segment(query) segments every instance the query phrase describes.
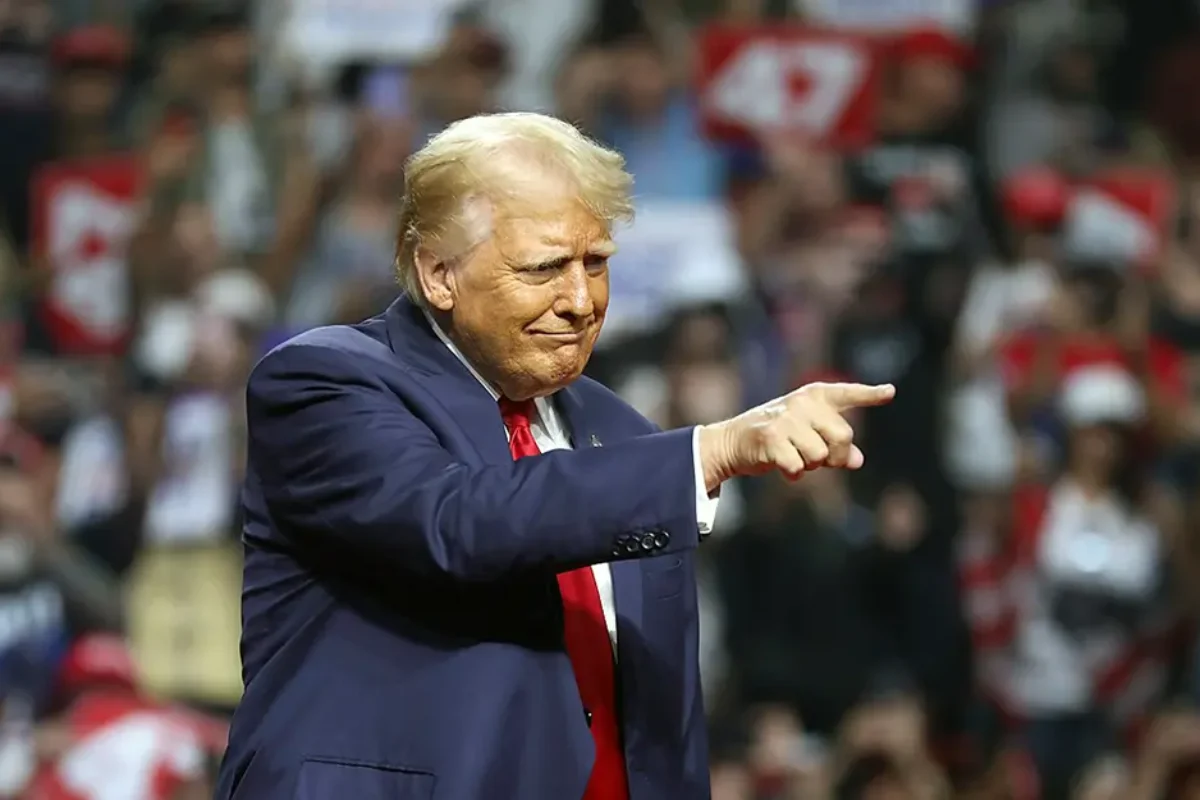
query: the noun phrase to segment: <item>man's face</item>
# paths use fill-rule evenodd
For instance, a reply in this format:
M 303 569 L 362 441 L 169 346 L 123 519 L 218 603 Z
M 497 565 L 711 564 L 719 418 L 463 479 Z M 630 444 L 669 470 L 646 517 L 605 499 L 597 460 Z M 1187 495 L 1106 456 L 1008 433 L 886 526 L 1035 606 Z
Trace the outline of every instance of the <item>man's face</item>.
M 253 62 L 254 43 L 248 28 L 239 26 L 226 28 L 210 33 L 206 40 L 204 50 L 207 54 L 209 67 L 224 78 L 243 78 L 248 76 Z
M 962 71 L 950 62 L 935 58 L 919 58 L 903 66 L 902 79 L 907 99 L 922 106 L 930 123 L 948 122 L 957 114 L 963 104 L 965 95 L 965 80 Z
M 101 120 L 111 113 L 119 90 L 119 76 L 110 70 L 102 68 L 88 67 L 74 69 L 62 79 L 60 105 L 62 113 L 76 120 Z
M 449 313 L 455 338 L 476 368 L 504 394 L 514 400 L 547 395 L 578 378 L 589 360 L 604 319 L 609 299 L 607 262 L 614 250 L 607 225 L 569 197 L 546 205 L 536 216 L 495 214 L 493 235 L 458 264 L 445 270 L 445 298 L 430 298 L 436 309 Z
M 615 65 L 617 72 L 617 83 L 625 109 L 635 115 L 655 112 L 664 104 L 671 89 L 671 79 L 661 55 L 647 42 L 632 42 L 616 49 Z

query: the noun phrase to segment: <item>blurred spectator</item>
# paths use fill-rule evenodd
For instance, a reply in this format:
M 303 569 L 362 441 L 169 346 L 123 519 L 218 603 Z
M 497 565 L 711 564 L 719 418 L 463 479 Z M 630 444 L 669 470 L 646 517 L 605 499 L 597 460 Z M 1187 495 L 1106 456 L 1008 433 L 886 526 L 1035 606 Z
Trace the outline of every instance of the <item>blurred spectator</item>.
M 887 675 L 847 716 L 839 733 L 835 764 L 833 796 L 837 798 L 894 798 L 906 800 L 936 800 L 950 796 L 950 786 L 926 747 L 926 720 L 920 699 L 899 675 Z
M 1121 740 L 1122 726 L 1137 718 L 1162 686 L 1171 645 L 1172 615 L 1164 596 L 1162 529 L 1142 510 L 1146 495 L 1145 466 L 1134 450 L 1136 427 L 1146 412 L 1145 398 L 1135 378 L 1117 367 L 1093 367 L 1076 371 L 1066 380 L 1058 399 L 1069 430 L 1063 475 L 1046 487 L 1029 483 L 1016 491 L 1010 538 L 988 562 L 975 557 L 966 576 L 969 608 L 979 609 L 972 623 L 983 685 L 1007 720 L 1025 720 L 1018 727 L 1053 797 L 1065 792 L 1072 776 L 1092 758 Z M 992 604 L 985 603 L 984 592 L 992 593 Z
M 649 31 L 638 31 L 626 35 L 610 46 L 610 67 L 613 71 L 612 92 L 601 128 L 602 137 L 622 152 L 637 183 L 639 196 L 656 199 L 683 200 L 708 200 L 716 198 L 721 191 L 723 178 L 718 157 L 712 146 L 699 135 L 694 100 L 681 80 L 679 60 L 684 56 L 671 51 L 668 44 Z
M 204 721 L 149 700 L 138 688 L 136 672 L 125 645 L 117 638 L 94 636 L 81 639 L 66 656 L 57 687 L 63 709 L 59 718 L 42 724 L 35 739 L 35 752 L 42 765 L 25 796 L 33 800 L 76 800 L 112 793 L 134 800 L 199 800 L 212 794 L 205 768 L 211 741 L 206 741 Z
M 92 630 L 119 630 L 123 615 L 118 585 L 58 532 L 54 516 L 54 452 L 38 439 L 9 426 L 0 453 L 0 583 L 0 600 L 6 609 L 4 633 L 0 645 L 0 695 L 6 703 L 27 704 L 32 712 L 41 709 L 53 687 L 49 679 L 71 637 Z M 26 391 L 17 402 L 25 402 L 29 395 Z
M 337 195 L 324 210 L 307 258 L 296 275 L 287 312 L 287 322 L 298 329 L 333 322 L 356 321 L 384 309 L 394 291 L 393 254 L 397 233 L 395 226 L 395 200 L 402 188 L 402 165 L 410 150 L 414 136 L 407 75 L 397 68 L 377 68 L 364 74 L 357 93 L 360 105 L 355 118 L 355 140 L 348 156 L 347 172 Z
M 728 649 L 735 654 L 734 677 L 741 700 L 753 703 L 782 703 L 798 712 L 813 729 L 828 735 L 864 688 L 874 669 L 897 653 L 895 637 L 904 624 L 894 617 L 903 613 L 902 587 L 897 586 L 904 555 L 924 533 L 920 512 L 901 507 L 898 496 L 876 520 L 867 510 L 854 504 L 842 473 L 821 472 L 808 475 L 792 488 L 777 484 L 759 493 L 756 504 L 743 529 L 722 546 L 718 567 L 725 604 Z
M 1016 174 L 1002 184 L 1003 203 L 1014 232 L 1016 261 L 980 264 L 972 276 L 954 336 L 952 373 L 961 383 L 950 399 L 949 426 L 947 432 L 948 466 L 959 488 L 968 491 L 1008 486 L 1016 470 L 1018 444 L 1009 417 L 998 355 L 1013 331 L 1049 326 L 1057 290 L 1054 239 L 1065 212 L 1068 190 L 1060 175 L 1045 168 Z
M 118 148 L 120 143 L 115 126 L 115 113 L 122 86 L 123 72 L 129 61 L 129 45 L 126 37 L 117 29 L 95 26 L 71 31 L 56 40 L 53 47 L 54 60 L 59 71 L 57 93 L 58 126 L 56 156 L 72 158 L 83 158 L 106 154 Z
M 969 45 L 939 28 L 923 28 L 900 34 L 889 52 L 893 70 L 888 73 L 879 110 L 879 141 L 850 163 L 854 195 L 864 201 L 887 206 L 891 212 L 895 248 L 904 256 L 946 255 L 967 247 L 973 257 L 985 248 L 976 183 L 979 167 L 973 156 L 967 117 L 967 71 L 976 59 Z
M 1029 329 L 1008 339 L 1001 357 L 1009 389 L 1009 407 L 1019 425 L 1032 424 L 1040 411 L 1043 431 L 1048 423 L 1043 413 L 1066 377 L 1076 370 L 1095 365 L 1112 364 L 1129 368 L 1146 396 L 1146 423 L 1158 438 L 1174 437 L 1184 393 L 1182 361 L 1177 347 L 1150 332 L 1147 290 L 1129 274 L 1127 265 L 1116 263 L 1077 263 L 1066 266 L 1047 328 Z
M 29 183 L 35 170 L 50 155 L 54 138 L 54 71 L 50 48 L 53 31 L 50 4 L 44 1 L 11 5 L 0 17 L 0 119 L 0 135 L 4 138 L 0 151 L 0 205 L 4 227 L 16 247 L 23 252 L 28 240 L 30 221 L 28 206 Z
M 496 95 L 500 84 L 507 74 L 509 57 L 508 46 L 490 31 L 476 22 L 466 22 L 455 27 L 448 40 L 432 59 L 423 74 L 422 89 L 422 103 L 425 113 L 426 137 L 440 130 L 448 124 L 472 115 L 498 110 Z
M 989 118 L 987 138 L 991 169 L 998 177 L 1005 178 L 1020 170 L 1042 164 L 1051 164 L 1072 174 L 1083 174 L 1098 165 L 1101 152 L 1109 147 L 1119 132 L 1116 123 L 1100 104 L 1095 45 L 1078 34 L 1062 34 L 1048 45 L 1043 61 L 1032 71 L 1026 86 L 1006 97 L 998 98 Z

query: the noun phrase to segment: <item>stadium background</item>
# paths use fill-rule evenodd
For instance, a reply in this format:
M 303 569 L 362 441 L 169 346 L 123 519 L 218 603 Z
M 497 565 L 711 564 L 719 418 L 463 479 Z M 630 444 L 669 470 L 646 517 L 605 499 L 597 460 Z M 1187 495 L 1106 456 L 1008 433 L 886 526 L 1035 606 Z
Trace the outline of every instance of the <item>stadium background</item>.
M 0 24 L 0 797 L 37 797 L 30 774 L 59 769 L 76 800 L 167 800 L 151 769 L 173 735 L 218 759 L 226 715 L 238 698 L 238 486 L 242 454 L 242 384 L 257 355 L 297 330 L 372 315 L 391 299 L 395 211 L 405 154 L 453 119 L 497 109 L 553 111 L 624 153 L 636 181 L 639 220 L 619 233 L 610 318 L 592 371 L 664 426 L 712 422 L 811 379 L 833 376 L 898 385 L 897 402 L 855 420 L 869 461 L 860 474 L 815 473 L 793 487 L 769 478 L 726 486 L 716 537 L 701 549 L 702 641 L 716 800 L 820 800 L 824 798 L 1149 800 L 1200 797 L 1200 665 L 1194 661 L 1200 468 L 1200 60 L 1196 4 L 1174 0 L 292 0 L 244 4 L 189 0 L 3 0 Z M 81 702 L 118 694 L 171 717 L 172 725 L 148 729 L 82 723 Z M 195 790 L 204 767 L 180 764 Z

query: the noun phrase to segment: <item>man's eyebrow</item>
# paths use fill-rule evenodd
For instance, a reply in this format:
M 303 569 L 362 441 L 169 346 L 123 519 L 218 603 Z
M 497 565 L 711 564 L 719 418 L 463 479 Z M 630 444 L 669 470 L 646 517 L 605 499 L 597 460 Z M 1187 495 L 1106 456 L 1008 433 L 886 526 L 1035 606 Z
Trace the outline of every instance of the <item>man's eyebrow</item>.
M 556 262 L 567 263 L 574 257 L 574 251 L 570 246 L 559 243 L 551 244 L 547 243 L 546 249 L 539 253 L 527 253 L 521 258 L 514 260 L 518 264 L 532 266 L 556 263 Z M 609 240 L 594 243 L 587 248 L 585 255 L 595 257 L 609 258 L 616 252 L 617 248 L 615 243 Z

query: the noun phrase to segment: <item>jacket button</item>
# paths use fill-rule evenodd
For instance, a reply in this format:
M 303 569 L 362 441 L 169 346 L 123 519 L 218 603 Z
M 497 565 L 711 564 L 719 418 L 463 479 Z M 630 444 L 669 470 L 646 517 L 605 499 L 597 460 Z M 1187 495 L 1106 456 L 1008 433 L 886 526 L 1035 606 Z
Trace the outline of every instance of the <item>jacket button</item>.
M 659 548 L 666 547 L 670 541 L 670 535 L 666 530 L 655 531 L 653 538 L 655 546 Z
M 619 543 L 612 549 L 612 555 L 619 558 L 625 554 L 624 550 Z
M 657 545 L 654 534 L 648 533 L 641 537 L 640 543 L 642 550 L 648 552 L 654 550 Z
M 589 728 L 591 727 L 592 723 L 593 715 L 591 711 L 585 708 L 584 711 L 585 721 Z
M 630 539 L 626 541 L 625 547 L 626 551 L 630 554 L 638 553 L 639 549 L 639 542 L 635 539 Z

